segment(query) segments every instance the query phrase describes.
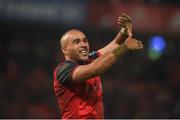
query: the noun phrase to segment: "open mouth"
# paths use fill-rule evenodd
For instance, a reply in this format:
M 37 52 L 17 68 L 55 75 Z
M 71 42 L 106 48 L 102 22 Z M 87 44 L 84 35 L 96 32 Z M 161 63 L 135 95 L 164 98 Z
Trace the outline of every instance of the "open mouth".
M 88 55 L 88 53 L 87 49 L 83 48 L 81 48 L 79 52 L 80 54 L 84 56 Z

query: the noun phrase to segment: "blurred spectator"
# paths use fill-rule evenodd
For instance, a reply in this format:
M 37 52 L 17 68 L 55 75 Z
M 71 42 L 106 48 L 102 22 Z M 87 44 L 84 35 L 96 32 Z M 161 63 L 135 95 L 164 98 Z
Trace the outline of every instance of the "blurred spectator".
M 58 61 L 63 59 L 61 54 L 59 54 L 59 48 L 57 44 L 58 39 L 55 32 L 60 31 L 60 35 L 70 27 L 64 25 L 58 26 L 55 21 L 54 26 L 50 24 L 44 23 L 40 20 L 35 24 L 33 20 L 29 21 L 14 19 L 8 19 L 3 8 L 8 7 L 7 1 L 0 0 L 0 25 L 4 27 L 0 27 L 0 96 L 0 118 L 37 118 L 39 119 L 60 118 L 59 113 L 60 113 L 54 93 L 52 85 L 53 83 L 53 68 L 57 65 Z M 147 54 L 148 38 L 154 33 L 141 31 L 134 34 L 139 37 L 137 38 L 144 41 L 145 49 L 137 54 L 133 54 L 129 53 L 124 57 L 106 73 L 102 75 L 104 96 L 104 102 L 105 118 L 180 118 L 180 47 L 179 34 L 161 33 L 167 37 L 167 48 L 161 58 L 154 61 L 149 59 Z M 116 31 L 113 27 L 113 15 L 106 12 L 98 24 L 99 26 L 90 27 L 83 24 L 83 29 L 86 29 L 90 44 L 94 43 L 91 50 L 95 50 L 105 45 L 111 38 Z M 135 4 L 139 3 L 156 4 L 171 4 L 178 5 L 180 0 L 104 0 L 94 0 L 94 3 L 98 1 L 102 3 L 115 4 L 120 3 Z M 92 1 L 86 0 L 87 4 Z M 96 10 L 93 14 L 96 14 Z M 51 20 L 54 18 L 48 18 Z

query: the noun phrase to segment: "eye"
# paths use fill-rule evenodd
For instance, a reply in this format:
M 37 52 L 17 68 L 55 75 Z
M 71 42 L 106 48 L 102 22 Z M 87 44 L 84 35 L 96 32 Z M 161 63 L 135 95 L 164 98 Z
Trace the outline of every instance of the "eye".
M 87 43 L 88 41 L 86 37 L 85 39 L 84 37 L 83 42 Z
M 74 41 L 73 39 L 73 44 L 77 44 L 81 41 L 79 39 L 75 39 Z

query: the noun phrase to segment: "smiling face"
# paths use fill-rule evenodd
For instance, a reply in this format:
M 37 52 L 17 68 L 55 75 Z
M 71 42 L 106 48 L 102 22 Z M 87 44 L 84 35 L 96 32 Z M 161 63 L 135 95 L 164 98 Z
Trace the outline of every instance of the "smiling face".
M 86 37 L 81 31 L 73 29 L 74 30 L 71 30 L 67 32 L 62 36 L 61 41 L 61 47 L 63 52 L 65 56 L 65 59 L 68 60 L 73 60 L 78 62 L 81 61 L 87 61 L 88 59 L 89 48 L 89 44 Z

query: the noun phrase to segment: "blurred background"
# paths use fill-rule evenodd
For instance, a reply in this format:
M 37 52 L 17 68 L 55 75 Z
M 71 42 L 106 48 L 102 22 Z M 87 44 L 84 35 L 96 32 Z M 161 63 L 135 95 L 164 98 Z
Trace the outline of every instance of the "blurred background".
M 130 52 L 120 59 L 112 68 L 102 75 L 102 79 L 104 95 L 104 102 L 105 118 L 180 118 L 180 4 L 179 0 L 75 0 L 77 1 L 69 0 L 0 0 L 0 97 L 0 118 L 60 118 L 60 111 L 58 107 L 56 98 L 53 89 L 53 71 L 59 61 L 64 58 L 59 48 L 59 38 L 63 33 L 72 28 L 76 28 L 81 30 L 86 34 L 91 46 L 91 51 L 96 50 L 106 45 L 114 38 L 118 31 L 117 18 L 124 12 L 132 17 L 133 23 L 133 34 L 135 38 L 143 41 L 145 49 L 137 52 Z

